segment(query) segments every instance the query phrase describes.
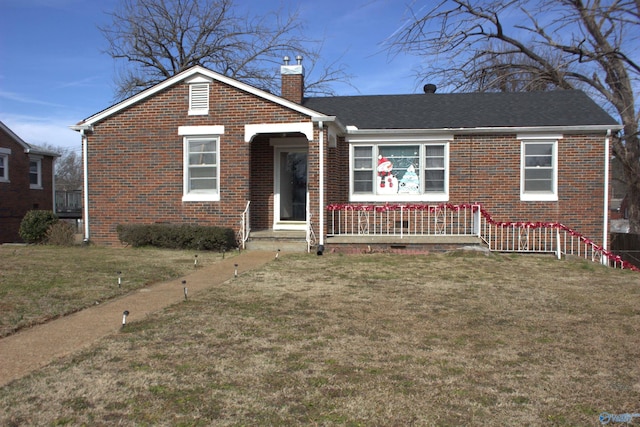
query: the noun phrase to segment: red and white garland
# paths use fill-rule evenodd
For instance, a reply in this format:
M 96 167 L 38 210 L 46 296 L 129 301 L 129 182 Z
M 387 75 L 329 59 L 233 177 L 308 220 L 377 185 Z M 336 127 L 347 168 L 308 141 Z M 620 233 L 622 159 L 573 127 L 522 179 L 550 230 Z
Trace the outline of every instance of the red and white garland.
M 557 229 L 564 231 L 577 238 L 586 245 L 590 245 L 594 251 L 601 252 L 603 256 L 612 261 L 621 264 L 622 268 L 640 272 L 640 268 L 622 259 L 621 256 L 615 254 L 590 240 L 581 234 L 562 224 L 557 222 L 525 222 L 521 221 L 511 222 L 497 221 L 493 220 L 491 216 L 481 205 L 475 204 L 461 204 L 457 205 L 451 204 L 430 205 L 426 204 L 390 204 L 386 203 L 382 205 L 362 204 L 331 204 L 327 205 L 327 211 L 355 211 L 382 212 L 406 210 L 411 210 L 428 211 L 432 213 L 436 213 L 444 210 L 448 210 L 456 212 L 462 210 L 470 210 L 475 213 L 479 208 L 482 216 L 491 224 L 500 227 L 525 228 L 533 229 L 542 228 L 548 228 Z

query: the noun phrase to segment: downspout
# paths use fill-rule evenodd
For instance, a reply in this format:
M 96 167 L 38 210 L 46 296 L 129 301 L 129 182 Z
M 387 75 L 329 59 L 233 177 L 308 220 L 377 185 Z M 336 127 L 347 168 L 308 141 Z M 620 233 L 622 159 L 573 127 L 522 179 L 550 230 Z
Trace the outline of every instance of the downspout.
M 80 129 L 81 136 L 82 140 L 83 158 L 83 181 L 84 199 L 83 203 L 84 207 L 84 211 L 83 215 L 84 219 L 84 238 L 83 240 L 85 244 L 89 242 L 89 213 L 88 180 L 88 148 L 87 137 L 85 134 L 85 129 Z
M 322 255 L 324 250 L 324 219 L 325 221 L 324 212 L 324 138 L 323 121 L 318 121 L 319 135 L 319 242 L 317 250 L 317 255 Z
M 602 246 L 605 251 L 608 249 L 608 233 L 609 199 L 609 180 L 610 158 L 610 143 L 611 129 L 608 129 L 605 140 L 605 159 L 604 178 L 605 176 L 604 185 L 604 209 L 603 216 L 604 220 L 603 225 L 603 242 Z M 608 259 L 602 255 L 601 260 L 602 264 L 608 265 Z

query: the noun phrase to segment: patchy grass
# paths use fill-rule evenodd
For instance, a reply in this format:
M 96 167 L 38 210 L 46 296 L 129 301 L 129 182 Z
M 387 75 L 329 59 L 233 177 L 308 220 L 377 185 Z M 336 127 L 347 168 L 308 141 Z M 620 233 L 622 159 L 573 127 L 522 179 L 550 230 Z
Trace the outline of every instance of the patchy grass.
M 21 328 L 44 322 L 145 286 L 154 283 L 179 277 L 193 271 L 196 253 L 201 265 L 219 260 L 221 254 L 213 252 L 173 251 L 148 248 L 134 249 L 111 249 L 102 247 L 66 247 L 37 245 L 23 246 L 0 245 L 0 337 L 10 334 Z M 118 271 L 121 271 L 121 283 L 118 287 Z
M 636 357 L 640 343 L 640 275 L 595 265 L 587 270 L 581 261 L 558 261 L 549 256 L 510 256 L 459 253 L 423 256 L 373 255 L 288 255 L 139 322 L 94 346 L 0 389 L 0 425 L 165 425 L 169 426 L 312 425 L 443 425 L 598 425 L 599 413 L 637 413 L 640 409 L 640 366 Z

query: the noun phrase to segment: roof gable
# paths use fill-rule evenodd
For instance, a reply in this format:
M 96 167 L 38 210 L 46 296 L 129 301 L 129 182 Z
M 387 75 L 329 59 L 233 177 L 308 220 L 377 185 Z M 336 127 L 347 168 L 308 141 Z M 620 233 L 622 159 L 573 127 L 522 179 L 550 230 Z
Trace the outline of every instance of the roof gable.
M 7 126 L 0 120 L 0 130 L 4 131 L 8 136 L 24 149 L 24 152 L 27 153 L 35 154 L 53 157 L 60 157 L 60 154 L 32 144 L 26 142 L 16 134 Z
M 355 126 L 360 129 L 444 129 L 529 127 L 592 126 L 617 127 L 618 123 L 582 91 L 574 90 L 542 92 L 461 93 L 330 97 L 308 98 L 304 100 L 303 105 L 314 110 L 339 117 L 342 123 L 347 126 Z
M 228 85 L 237 89 L 254 95 L 271 102 L 312 117 L 324 115 L 308 108 L 267 92 L 218 73 L 201 66 L 194 66 L 168 79 L 114 105 L 85 119 L 77 124 L 80 126 L 92 125 L 103 120 L 116 113 L 156 94 L 157 93 L 183 81 L 190 82 L 198 82 L 217 81 Z M 72 126 L 73 129 L 78 126 Z

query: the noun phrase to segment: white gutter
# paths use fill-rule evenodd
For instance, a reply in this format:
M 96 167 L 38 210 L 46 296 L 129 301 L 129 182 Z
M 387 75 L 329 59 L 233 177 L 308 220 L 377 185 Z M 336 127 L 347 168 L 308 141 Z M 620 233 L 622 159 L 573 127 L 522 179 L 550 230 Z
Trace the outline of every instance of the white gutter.
M 319 243 L 317 251 L 317 255 L 322 255 L 324 248 L 324 136 L 323 121 L 318 121 L 319 135 Z
M 322 255 L 324 248 L 324 225 L 325 221 L 324 200 L 324 130 L 324 122 L 335 122 L 340 128 L 341 124 L 336 121 L 336 116 L 320 116 L 318 117 L 312 117 L 312 121 L 318 123 L 319 133 L 319 241 L 317 255 Z
M 82 140 L 83 160 L 83 205 L 84 235 L 83 242 L 88 243 L 90 238 L 89 229 L 89 199 L 88 176 L 88 144 L 86 131 L 92 131 L 93 127 L 90 125 L 77 125 L 75 126 L 70 126 L 70 129 L 80 132 Z
M 609 180 L 610 158 L 610 143 L 611 129 L 608 129 L 605 141 L 605 148 L 604 152 L 605 156 L 604 181 L 604 191 L 603 234 L 603 242 L 602 246 L 604 250 L 608 250 L 608 235 L 609 199 Z M 607 265 L 609 260 L 603 256 L 601 258 L 601 263 Z
M 90 238 L 89 231 L 89 203 L 88 172 L 88 148 L 87 137 L 85 134 L 85 129 L 81 129 L 82 144 L 83 154 L 83 181 L 84 199 L 83 203 L 84 207 L 84 237 L 83 242 L 88 243 Z
M 516 127 L 486 127 L 464 128 L 405 129 L 361 129 L 351 126 L 346 127 L 347 135 L 383 135 L 387 134 L 398 135 L 425 134 L 439 134 L 446 133 L 465 134 L 490 133 L 515 133 L 538 132 L 578 133 L 591 132 L 598 132 L 616 130 L 621 130 L 623 126 L 619 125 L 612 126 L 610 125 L 587 125 L 585 126 L 548 126 Z

